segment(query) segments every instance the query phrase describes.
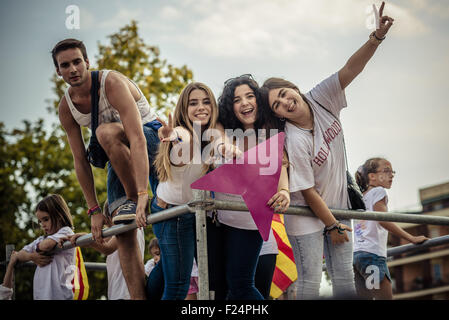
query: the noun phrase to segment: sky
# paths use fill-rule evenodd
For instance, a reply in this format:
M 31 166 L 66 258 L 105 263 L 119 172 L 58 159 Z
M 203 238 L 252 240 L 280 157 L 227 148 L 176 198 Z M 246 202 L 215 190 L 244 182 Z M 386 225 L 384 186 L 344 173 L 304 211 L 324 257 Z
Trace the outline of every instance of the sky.
M 49 51 L 60 40 L 70 37 L 81 39 L 86 45 L 91 63 L 95 66 L 98 43 L 107 44 L 109 36 L 134 19 L 138 22 L 140 37 L 148 44 L 158 46 L 162 57 L 175 66 L 187 65 L 193 72 L 194 80 L 203 82 L 211 87 L 217 98 L 220 94 L 225 80 L 249 72 L 261 85 L 268 77 L 277 76 L 290 80 L 305 92 L 341 68 L 355 51 L 367 40 L 373 25 L 372 4 L 380 5 L 380 1 L 350 0 L 167 0 L 163 1 L 125 0 L 68 1 L 62 0 L 1 0 L 0 25 L 1 52 L 0 67 L 2 76 L 0 80 L 0 119 L 8 129 L 22 127 L 22 121 L 44 118 L 48 124 L 57 122 L 56 117 L 46 113 L 46 99 L 55 99 L 50 80 L 55 71 Z M 341 114 L 348 156 L 349 168 L 352 173 L 368 158 L 379 156 L 387 158 L 397 173 L 389 193 L 389 210 L 403 211 L 421 209 L 418 189 L 449 181 L 449 130 L 446 122 L 449 118 L 448 98 L 449 86 L 449 2 L 432 0 L 396 0 L 387 2 L 384 13 L 396 19 L 388 35 L 364 70 L 345 90 L 348 106 Z M 79 28 L 68 28 L 75 23 L 70 5 L 79 8 Z

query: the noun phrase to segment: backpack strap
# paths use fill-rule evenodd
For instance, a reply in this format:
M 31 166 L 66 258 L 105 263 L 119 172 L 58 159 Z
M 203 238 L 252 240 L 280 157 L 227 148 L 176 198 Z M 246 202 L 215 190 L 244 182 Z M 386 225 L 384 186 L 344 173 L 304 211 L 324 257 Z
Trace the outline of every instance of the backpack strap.
M 95 131 L 98 126 L 98 106 L 99 102 L 98 87 L 99 87 L 98 83 L 99 71 L 92 71 L 91 74 L 92 79 L 91 94 L 91 135 L 96 137 Z

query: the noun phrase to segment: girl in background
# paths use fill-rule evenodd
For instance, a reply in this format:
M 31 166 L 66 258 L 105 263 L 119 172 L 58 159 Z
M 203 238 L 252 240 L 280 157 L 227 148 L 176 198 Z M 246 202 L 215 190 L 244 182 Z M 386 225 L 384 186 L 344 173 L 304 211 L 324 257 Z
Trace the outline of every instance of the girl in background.
M 428 239 L 424 236 L 414 236 L 405 231 L 393 222 L 381 221 L 360 220 L 355 223 L 354 230 L 354 266 L 357 292 L 359 296 L 369 299 L 392 299 L 391 277 L 387 265 L 387 244 L 389 231 L 395 235 L 408 241 L 415 244 L 421 243 Z M 386 190 L 391 188 L 395 173 L 390 162 L 382 158 L 370 158 L 355 173 L 356 181 L 364 195 L 364 200 L 367 211 L 371 211 L 388 212 L 388 198 Z M 379 283 L 378 288 L 368 289 L 365 284 L 367 278 L 374 273 L 366 269 L 370 266 L 374 266 L 378 268 L 379 279 L 373 279 Z
M 6 299 L 10 299 L 12 295 L 13 269 L 17 263 L 22 262 L 32 261 L 37 264 L 34 276 L 33 285 L 33 300 L 73 300 L 73 294 L 71 282 L 74 276 L 75 264 L 74 248 L 58 251 L 53 255 L 48 255 L 60 242 L 64 238 L 73 234 L 73 224 L 72 217 L 66 203 L 62 197 L 57 194 L 53 194 L 46 197 L 40 201 L 36 207 L 35 213 L 39 223 L 45 235 L 39 237 L 31 243 L 18 252 L 13 252 L 8 265 L 1 291 L 9 293 Z

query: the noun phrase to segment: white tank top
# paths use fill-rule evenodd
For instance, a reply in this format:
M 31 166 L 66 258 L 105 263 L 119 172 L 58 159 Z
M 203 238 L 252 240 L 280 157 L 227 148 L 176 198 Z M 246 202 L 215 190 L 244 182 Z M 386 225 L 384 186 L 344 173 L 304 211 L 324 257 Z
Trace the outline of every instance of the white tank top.
M 102 70 L 102 73 L 100 87 L 99 106 L 98 115 L 98 124 L 116 122 L 121 122 L 118 111 L 110 104 L 106 96 L 105 85 L 106 79 L 111 70 Z M 138 86 L 130 79 L 127 79 L 135 85 L 141 95 L 140 99 L 136 102 L 143 124 L 150 122 L 156 119 L 156 115 L 150 106 L 146 98 L 143 94 Z M 75 121 L 81 126 L 87 127 L 91 128 L 91 113 L 85 114 L 78 111 L 73 104 L 69 92 L 69 88 L 66 89 L 65 95 L 69 108 Z
M 193 194 L 190 185 L 198 179 L 203 176 L 203 164 L 187 164 L 183 166 L 179 167 L 171 165 L 171 169 L 172 179 L 165 181 L 159 183 L 156 191 L 157 197 L 158 197 L 167 203 L 174 205 L 181 205 L 186 204 L 193 199 Z

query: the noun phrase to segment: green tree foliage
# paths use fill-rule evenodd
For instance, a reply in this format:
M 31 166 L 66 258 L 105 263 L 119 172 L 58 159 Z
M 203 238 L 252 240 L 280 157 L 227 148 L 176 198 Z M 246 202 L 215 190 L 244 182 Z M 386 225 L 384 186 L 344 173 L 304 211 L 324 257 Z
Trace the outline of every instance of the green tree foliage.
M 0 223 L 0 262 L 5 260 L 5 244 L 14 244 L 17 251 L 41 234 L 34 213 L 34 207 L 40 199 L 51 193 L 60 193 L 67 202 L 72 214 L 75 226 L 75 232 L 90 232 L 90 220 L 86 214 L 86 204 L 74 171 L 73 160 L 66 136 L 57 119 L 57 107 L 66 87 L 65 82 L 54 73 L 51 78 L 52 87 L 55 97 L 47 100 L 47 110 L 55 116 L 55 122 L 47 131 L 43 118 L 33 122 L 23 120 L 23 128 L 6 130 L 4 124 L 0 121 L 0 198 L 2 205 Z M 117 70 L 135 81 L 149 101 L 151 106 L 162 112 L 170 111 L 174 106 L 181 90 L 192 78 L 192 71 L 185 66 L 175 67 L 161 58 L 158 47 L 148 45 L 139 37 L 137 23 L 133 21 L 124 27 L 120 31 L 109 36 L 110 45 L 98 44 L 99 49 L 97 69 L 106 69 Z M 16 299 L 32 299 L 32 270 L 21 270 L 16 273 Z M 98 299 L 107 294 L 107 278 L 105 272 L 88 272 L 90 291 L 89 299 Z M 107 199 L 106 188 L 106 170 L 93 168 L 96 190 L 98 199 L 102 204 Z M 82 249 L 84 261 L 97 262 L 105 262 L 105 257 L 92 249 Z M 153 235 L 151 227 L 147 227 L 145 233 L 147 242 Z M 90 134 L 88 130 L 83 127 L 83 135 L 87 145 Z M 151 257 L 145 251 L 145 260 Z M 3 278 L 3 269 L 0 274 Z
M 160 57 L 160 53 L 157 47 L 145 44 L 138 34 L 138 29 L 136 21 L 131 21 L 130 25 L 121 28 L 119 32 L 109 36 L 110 41 L 110 45 L 103 45 L 99 44 L 99 54 L 97 58 L 99 69 L 106 69 L 117 70 L 136 82 L 152 106 L 164 112 L 170 111 L 176 105 L 177 97 L 186 84 L 193 76 L 192 72 L 187 66 L 175 67 Z

